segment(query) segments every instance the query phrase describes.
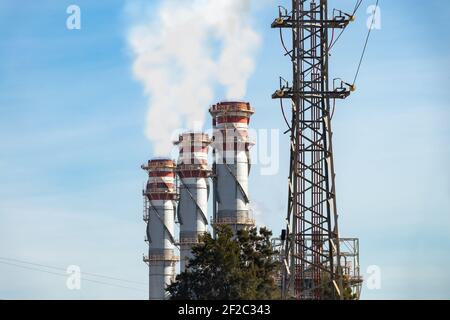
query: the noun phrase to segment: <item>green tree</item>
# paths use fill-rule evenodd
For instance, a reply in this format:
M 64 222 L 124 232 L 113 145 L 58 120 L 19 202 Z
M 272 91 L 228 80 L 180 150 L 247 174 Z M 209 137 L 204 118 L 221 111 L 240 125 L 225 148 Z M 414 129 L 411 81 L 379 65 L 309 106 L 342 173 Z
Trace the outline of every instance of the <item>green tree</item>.
M 166 289 L 173 299 L 208 300 L 222 299 L 227 300 L 254 299 L 275 299 L 279 295 L 275 281 L 275 277 L 280 267 L 278 262 L 274 259 L 276 253 L 272 248 L 270 238 L 272 234 L 267 228 L 261 228 L 258 233 L 256 228 L 239 231 L 235 238 L 229 226 L 220 226 L 215 229 L 216 233 L 216 239 L 209 234 L 201 236 L 199 244 L 192 248 L 193 258 L 189 262 L 189 268 L 177 276 L 176 281 Z
M 322 279 L 323 286 L 322 289 L 323 290 L 322 294 L 325 300 L 330 300 L 339 299 L 339 297 L 334 286 L 330 280 L 329 276 L 324 276 Z M 343 286 L 343 299 L 346 300 L 357 300 L 358 298 L 356 293 L 353 293 L 349 277 L 343 276 L 342 282 Z
M 255 227 L 251 229 L 238 232 L 238 241 L 240 245 L 240 268 L 242 276 L 242 287 L 240 291 L 242 299 L 274 299 L 279 297 L 279 292 L 276 285 L 275 280 L 280 268 L 280 262 L 275 259 L 276 252 L 272 249 L 271 240 L 272 232 L 265 228 L 260 228 L 259 233 Z

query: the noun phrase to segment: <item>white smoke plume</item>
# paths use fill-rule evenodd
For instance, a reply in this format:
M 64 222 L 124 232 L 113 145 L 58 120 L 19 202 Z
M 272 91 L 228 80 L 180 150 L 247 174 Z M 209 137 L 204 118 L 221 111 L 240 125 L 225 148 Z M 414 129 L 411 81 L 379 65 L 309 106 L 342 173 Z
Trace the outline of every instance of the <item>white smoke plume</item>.
M 160 5 L 144 19 L 132 25 L 128 37 L 128 41 L 133 53 L 133 74 L 141 82 L 149 99 L 149 108 L 146 124 L 146 135 L 153 143 L 155 156 L 167 156 L 172 148 L 171 140 L 173 132 L 180 128 L 196 129 L 203 126 L 208 106 L 214 102 L 215 90 L 218 84 L 222 86 L 226 94 L 226 99 L 243 99 L 247 89 L 247 82 L 255 67 L 254 57 L 260 43 L 260 38 L 249 22 L 251 0 L 161 0 Z

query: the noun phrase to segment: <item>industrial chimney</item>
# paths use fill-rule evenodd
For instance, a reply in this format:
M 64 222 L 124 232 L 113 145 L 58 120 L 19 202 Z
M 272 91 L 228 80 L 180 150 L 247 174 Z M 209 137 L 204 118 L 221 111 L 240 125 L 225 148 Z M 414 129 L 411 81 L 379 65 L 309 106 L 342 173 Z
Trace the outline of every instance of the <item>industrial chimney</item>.
M 182 272 L 186 269 L 189 259 L 192 258 L 192 246 L 198 243 L 199 236 L 207 231 L 208 220 L 207 219 L 207 208 L 209 193 L 209 186 L 208 179 L 211 171 L 207 164 L 208 151 L 208 147 L 211 141 L 208 135 L 203 133 L 192 133 L 181 134 L 175 143 L 179 148 L 179 156 L 177 166 L 177 172 L 179 179 L 179 193 L 178 218 L 180 225 L 180 271 Z
M 234 232 L 254 225 L 254 221 L 249 212 L 248 179 L 250 168 L 250 160 L 249 149 L 253 144 L 249 138 L 248 129 L 250 118 L 254 112 L 249 103 L 243 102 L 221 102 L 208 109 L 212 117 L 213 129 L 213 146 L 214 207 L 213 212 L 215 225 L 228 224 Z
M 144 260 L 149 266 L 149 300 L 162 300 L 167 298 L 165 287 L 175 280 L 176 271 L 175 266 L 178 259 L 174 253 L 175 246 L 174 231 L 176 201 L 177 197 L 175 178 L 175 162 L 169 159 L 155 159 L 149 161 L 147 165 L 143 165 L 141 168 L 147 171 L 149 176 L 146 188 L 143 192 L 144 196 L 144 220 L 147 224 L 147 239 L 149 246 L 148 256 L 144 256 Z

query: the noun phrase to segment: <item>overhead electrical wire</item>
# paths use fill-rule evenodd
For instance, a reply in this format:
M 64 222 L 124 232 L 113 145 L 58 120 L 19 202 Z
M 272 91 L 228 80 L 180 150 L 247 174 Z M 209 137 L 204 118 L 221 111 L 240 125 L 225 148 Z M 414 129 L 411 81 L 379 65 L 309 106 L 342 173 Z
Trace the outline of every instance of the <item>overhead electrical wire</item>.
M 280 105 L 283 117 L 289 129 L 285 132 L 287 132 L 291 130 L 292 130 L 292 129 L 289 123 L 285 114 L 285 113 L 282 100 L 284 99 L 280 99 Z
M 42 264 L 23 260 L 11 258 L 0 256 L 1 261 L 2 260 L 6 260 L 26 264 L 43 267 L 56 270 L 65 271 L 66 271 L 66 269 L 59 267 Z M 140 282 L 110 276 L 87 272 L 83 272 L 83 274 L 92 276 L 97 277 L 114 280 L 118 281 L 131 283 L 143 285 L 147 285 L 147 284 Z
M 363 1 L 364 0 L 357 0 L 360 1 L 356 3 L 354 10 L 352 15 L 356 14 L 356 13 L 358 10 Z
M 344 32 L 346 30 L 344 29 L 343 28 L 336 38 L 336 40 L 330 44 L 329 49 L 330 52 L 331 50 L 340 38 Z
M 336 103 L 336 99 L 333 99 L 333 105 L 331 114 L 330 119 L 331 120 L 332 120 L 335 112 Z
M 378 10 L 379 4 L 379 0 L 377 0 L 375 6 L 375 8 L 373 14 L 371 23 L 366 37 L 365 42 L 363 49 L 357 68 L 352 84 L 353 88 L 355 86 L 357 78 L 358 78 L 360 71 L 365 55 L 367 47 L 370 37 L 375 21 L 376 14 L 376 10 Z M 352 15 L 353 15 L 357 12 L 363 1 L 364 0 L 359 0 L 356 5 L 354 11 Z M 335 108 L 336 99 L 333 99 L 333 106 L 331 115 L 331 119 L 332 119 L 334 114 Z M 332 41 L 332 43 L 329 49 L 330 50 L 334 45 L 340 37 L 345 29 L 343 29 L 334 43 Z
M 358 77 L 363 60 L 364 59 L 368 43 L 375 21 L 376 13 L 378 9 L 379 1 L 380 0 L 377 0 L 373 14 L 372 20 L 366 38 L 364 46 L 360 59 L 358 66 L 353 82 L 353 86 L 354 86 Z
M 292 61 L 293 57 L 291 53 L 293 51 L 289 51 L 286 46 L 284 40 L 282 29 L 281 27 L 279 30 L 280 39 L 282 46 L 283 47 L 285 51 L 285 55 L 288 55 L 291 59 Z M 282 99 L 278 99 L 280 100 L 280 108 L 282 112 L 283 117 L 289 129 L 285 131 L 285 133 L 291 131 L 292 129 L 288 121 L 285 113 Z
M 59 273 L 51 271 L 17 264 L 17 263 L 30 265 L 31 266 L 42 267 L 50 269 L 62 271 L 66 272 L 66 269 L 59 267 L 43 264 L 28 261 L 0 256 L 0 257 L 0 263 L 14 266 L 32 270 L 39 271 L 51 274 L 63 276 L 67 277 L 67 273 Z M 82 275 L 88 275 L 88 276 L 101 278 L 123 282 L 141 285 L 147 285 L 147 284 L 140 282 L 110 276 L 87 272 L 82 272 Z M 103 284 L 122 287 L 130 289 L 134 289 L 141 290 L 141 289 L 129 287 L 117 284 L 109 283 L 96 280 L 83 278 L 83 280 Z M 5 261 L 1 261 L 2 260 L 7 260 Z
M 355 7 L 351 15 L 353 18 L 359 9 L 363 1 L 364 0 L 357 0 Z M 331 42 L 329 49 L 329 51 L 330 51 L 341 37 L 345 30 L 345 28 L 343 28 L 339 34 L 334 42 Z
M 16 267 L 29 270 L 36 271 L 63 277 L 68 277 L 68 274 L 49 271 L 48 270 L 44 270 L 37 268 L 8 262 L 4 261 L 0 261 L 0 264 L 2 264 Z M 146 292 L 146 291 L 141 288 L 139 288 L 131 287 L 113 283 L 100 281 L 83 277 L 82 280 L 83 281 L 105 285 L 110 286 L 116 287 L 133 290 L 137 291 Z
M 293 50 L 289 51 L 288 50 L 284 42 L 283 31 L 282 33 L 282 28 L 279 29 L 280 35 L 280 37 L 281 43 L 286 53 L 285 55 L 289 55 L 291 59 L 293 58 L 291 53 L 292 51 Z

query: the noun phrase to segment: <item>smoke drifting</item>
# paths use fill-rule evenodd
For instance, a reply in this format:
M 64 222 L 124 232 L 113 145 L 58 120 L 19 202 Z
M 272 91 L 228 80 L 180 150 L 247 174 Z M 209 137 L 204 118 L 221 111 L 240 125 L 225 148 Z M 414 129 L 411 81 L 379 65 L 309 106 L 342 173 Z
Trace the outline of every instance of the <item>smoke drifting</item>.
M 167 156 L 172 148 L 171 140 L 173 132 L 179 128 L 198 129 L 203 126 L 208 105 L 214 102 L 214 91 L 218 84 L 223 87 L 227 99 L 243 99 L 246 93 L 248 80 L 255 67 L 254 56 L 260 44 L 260 38 L 249 22 L 251 0 L 162 0 L 160 6 L 145 18 L 132 26 L 128 36 L 128 41 L 134 55 L 133 72 L 136 78 L 143 83 L 145 93 L 149 98 L 149 108 L 146 124 L 146 135 L 153 143 L 155 156 Z

